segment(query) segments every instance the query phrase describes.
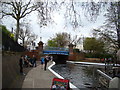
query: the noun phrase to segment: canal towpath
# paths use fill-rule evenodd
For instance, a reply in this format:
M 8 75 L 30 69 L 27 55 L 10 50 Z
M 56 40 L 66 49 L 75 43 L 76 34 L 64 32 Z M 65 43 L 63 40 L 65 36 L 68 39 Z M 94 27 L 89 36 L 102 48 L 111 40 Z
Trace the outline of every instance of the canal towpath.
M 35 67 L 29 71 L 25 77 L 22 87 L 23 88 L 41 88 L 42 89 L 43 88 L 50 89 L 52 84 L 52 79 L 55 77 L 57 77 L 47 69 L 48 70 L 44 71 L 41 65 L 37 65 L 39 66 Z M 49 66 L 53 63 L 51 62 L 49 62 L 48 65 Z
M 48 66 L 47 70 L 45 72 L 42 68 L 41 65 L 39 65 L 36 67 L 35 67 L 29 71 L 25 77 L 24 81 L 23 82 L 22 88 L 36 88 L 45 89 L 46 90 L 46 89 L 50 90 L 52 83 L 53 78 L 59 78 L 64 79 L 64 78 L 55 72 L 50 68 L 54 65 L 55 65 L 55 63 L 51 61 L 50 61 L 47 66 Z M 70 88 L 72 88 L 72 90 L 78 90 L 77 87 L 70 83 Z

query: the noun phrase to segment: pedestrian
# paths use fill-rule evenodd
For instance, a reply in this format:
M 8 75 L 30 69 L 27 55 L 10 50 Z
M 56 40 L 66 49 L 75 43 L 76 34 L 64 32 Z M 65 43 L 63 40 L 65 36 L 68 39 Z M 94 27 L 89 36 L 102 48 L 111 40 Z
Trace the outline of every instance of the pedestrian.
M 36 58 L 34 54 L 32 59 L 33 63 L 33 68 L 35 66 L 36 67 L 37 66 L 36 63 L 37 58 Z
M 102 63 L 106 62 L 104 60 L 104 58 L 101 59 Z
M 30 64 L 31 63 L 30 67 L 33 67 L 33 58 L 30 57 L 29 60 Z
M 46 58 L 42 57 L 41 56 L 40 62 L 41 60 L 41 67 L 43 70 L 43 65 L 45 61 L 43 60 Z
M 19 60 L 20 72 L 20 74 L 25 75 L 23 72 L 23 68 L 24 56 L 22 54 Z
M 47 64 L 49 60 L 48 61 L 48 57 L 47 55 L 44 59 L 45 64 L 44 62 L 45 66 L 44 64 L 44 70 L 46 71 Z
M 28 62 L 28 56 L 26 54 L 24 58 L 24 63 L 25 67 L 28 67 L 29 62 L 28 64 L 29 60 Z
M 50 60 L 53 61 L 53 56 L 52 57 L 51 55 Z
M 31 68 L 32 66 L 32 58 L 31 60 L 30 56 L 28 56 L 28 63 Z

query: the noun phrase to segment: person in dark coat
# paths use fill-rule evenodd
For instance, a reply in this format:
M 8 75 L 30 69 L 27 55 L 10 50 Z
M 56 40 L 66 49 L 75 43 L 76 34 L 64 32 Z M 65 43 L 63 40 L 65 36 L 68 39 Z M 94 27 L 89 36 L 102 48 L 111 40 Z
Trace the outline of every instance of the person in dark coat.
M 29 65 L 28 60 L 28 56 L 26 54 L 24 58 L 24 63 L 25 67 L 28 67 L 28 63 Z
M 20 72 L 22 75 L 26 75 L 23 73 L 23 68 L 24 56 L 22 54 L 19 60 Z
M 36 58 L 34 54 L 32 59 L 33 63 L 33 68 L 35 66 L 36 67 L 37 66 L 36 63 L 37 58 Z
M 29 57 L 30 67 L 33 67 L 33 62 L 32 58 Z
M 44 59 L 44 65 L 45 63 L 44 68 L 45 72 L 46 70 L 47 64 L 49 60 L 48 56 L 47 55 Z

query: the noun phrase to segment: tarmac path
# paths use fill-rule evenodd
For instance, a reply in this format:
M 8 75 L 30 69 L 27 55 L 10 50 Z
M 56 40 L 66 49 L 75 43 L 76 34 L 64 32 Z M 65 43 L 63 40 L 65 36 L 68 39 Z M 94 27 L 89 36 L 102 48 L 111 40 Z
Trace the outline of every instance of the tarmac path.
M 45 72 L 42 68 L 41 65 L 36 66 L 38 67 L 32 67 L 34 68 L 30 70 L 27 74 L 25 78 L 23 83 L 22 88 L 41 88 L 41 89 L 43 88 L 46 89 L 44 88 L 48 89 L 46 88 L 50 89 L 52 84 L 52 79 L 55 77 L 57 77 L 47 69 Z M 47 66 L 47 67 L 53 63 L 50 61 Z

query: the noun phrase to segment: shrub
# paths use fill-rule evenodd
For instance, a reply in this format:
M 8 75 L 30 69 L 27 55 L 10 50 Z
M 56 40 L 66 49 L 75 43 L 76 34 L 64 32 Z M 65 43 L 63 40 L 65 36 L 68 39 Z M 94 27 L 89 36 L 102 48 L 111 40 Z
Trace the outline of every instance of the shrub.
M 0 25 L 1 30 L 2 28 L 2 33 L 6 34 L 7 35 L 11 38 L 14 39 L 14 34 L 9 31 L 4 25 Z

